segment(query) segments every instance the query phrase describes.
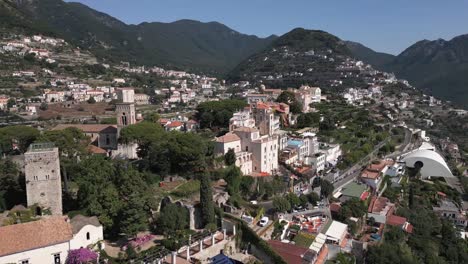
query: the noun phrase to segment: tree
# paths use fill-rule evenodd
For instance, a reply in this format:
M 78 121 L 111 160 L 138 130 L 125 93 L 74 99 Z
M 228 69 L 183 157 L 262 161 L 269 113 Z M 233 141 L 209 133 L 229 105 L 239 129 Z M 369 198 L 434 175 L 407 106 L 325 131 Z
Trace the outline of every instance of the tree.
M 66 192 L 68 189 L 68 181 L 69 179 L 68 170 L 72 167 L 78 163 L 79 159 L 83 159 L 88 153 L 87 147 L 90 143 L 90 139 L 80 130 L 76 128 L 71 127 L 63 130 L 52 130 L 44 132 L 37 140 L 37 142 L 53 142 L 55 146 L 59 148 L 60 156 L 61 171 L 64 179 L 64 185 Z
M 290 111 L 296 114 L 301 113 L 302 111 L 302 105 L 297 101 L 293 92 L 289 91 L 283 91 L 278 97 L 276 102 L 288 104 L 290 107 Z
M 333 192 L 334 191 L 334 187 L 332 183 L 325 179 L 322 179 L 321 182 L 321 196 L 324 197 L 329 198 Z
M 226 169 L 224 173 L 225 174 L 224 179 L 226 180 L 227 184 L 227 190 L 230 195 L 237 195 L 239 192 L 240 185 L 242 176 L 242 172 L 240 170 L 237 166 L 231 166 L 227 168 Z
M 98 254 L 87 248 L 79 248 L 81 249 L 69 250 L 67 258 L 65 262 L 67 264 L 76 264 L 89 263 L 93 263 L 97 260 L 98 256 Z
M 20 125 L 16 126 L 9 126 L 0 128 L 0 152 L 7 153 L 12 151 L 14 146 L 17 146 L 20 152 L 25 152 L 30 144 L 38 138 L 39 134 L 39 130 L 29 126 Z
M 351 198 L 353 199 L 348 200 L 342 204 L 338 217 L 339 220 L 344 221 L 350 217 L 355 217 L 359 218 L 363 216 L 367 212 L 367 208 L 364 202 L 356 198 Z
M 40 110 L 45 111 L 48 109 L 48 104 L 44 102 L 42 102 L 39 108 Z
M 9 209 L 15 205 L 20 203 L 24 203 L 25 197 L 25 191 L 20 181 L 20 172 L 17 166 L 14 162 L 9 159 L 0 160 L 0 212 L 2 212 Z
M 292 208 L 293 208 L 297 206 L 301 203 L 301 201 L 297 195 L 293 192 L 289 192 L 286 196 L 286 197 Z
M 319 200 L 320 202 L 320 198 L 319 196 L 316 192 L 312 192 L 308 194 L 307 195 L 307 196 L 309 203 L 313 204 L 311 205 L 316 205 Z
M 121 214 L 121 220 L 119 224 L 120 230 L 124 233 L 129 237 L 135 237 L 139 231 L 147 230 L 146 229 L 148 226 L 147 220 L 149 215 L 147 209 L 145 205 L 147 203 L 142 196 L 137 193 L 133 193 L 127 198 L 128 202 L 122 207 Z
M 9 98 L 11 99 L 8 99 L 7 103 L 7 107 L 8 109 L 13 107 L 16 103 L 16 100 L 13 98 Z
M 187 209 L 172 203 L 167 205 L 161 209 L 160 215 L 157 221 L 157 226 L 166 234 L 174 234 L 176 231 L 181 230 L 188 228 L 189 222 L 189 217 Z
M 215 223 L 215 214 L 213 200 L 212 189 L 211 184 L 211 180 L 208 174 L 202 174 L 200 178 L 200 203 L 202 214 L 202 218 L 204 226 L 208 225 L 209 224 Z
M 95 98 L 92 96 L 87 100 L 89 101 L 86 101 L 90 104 L 95 104 L 96 102 Z
M 199 121 L 202 128 L 221 127 L 228 127 L 229 123 L 229 119 L 232 117 L 233 113 L 241 109 L 247 105 L 245 101 L 241 100 L 223 100 L 219 101 L 212 101 L 200 103 L 197 107 L 197 112 L 196 116 Z
M 320 114 L 318 113 L 306 113 L 299 115 L 299 116 L 297 120 L 297 126 L 298 128 L 311 127 L 318 127 L 320 122 Z
M 225 163 L 228 166 L 234 165 L 236 161 L 236 155 L 234 149 L 230 148 L 229 148 L 228 152 L 224 155 Z
M 80 166 L 71 174 L 79 186 L 78 195 L 78 199 L 79 208 L 83 210 L 87 215 L 97 215 L 100 221 L 103 225 L 106 231 L 115 231 L 114 226 L 118 221 L 118 216 L 123 204 L 119 196 L 118 189 L 113 183 L 110 177 L 116 174 L 115 168 L 111 161 L 101 156 L 91 156 L 81 161 Z
M 300 204 L 301 206 L 306 207 L 308 205 L 309 201 L 307 195 L 306 195 L 303 194 L 299 196 Z
M 281 197 L 275 197 L 273 200 L 273 206 L 277 212 L 283 212 L 291 210 L 291 205 L 287 198 Z

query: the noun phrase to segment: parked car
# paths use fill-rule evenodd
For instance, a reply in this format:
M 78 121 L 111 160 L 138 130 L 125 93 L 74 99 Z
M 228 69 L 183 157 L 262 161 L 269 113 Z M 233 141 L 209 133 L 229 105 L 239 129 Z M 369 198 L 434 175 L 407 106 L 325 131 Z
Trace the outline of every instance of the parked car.
M 264 217 L 263 216 L 259 222 L 259 225 L 263 227 L 267 225 L 269 221 L 269 218 L 265 216 Z

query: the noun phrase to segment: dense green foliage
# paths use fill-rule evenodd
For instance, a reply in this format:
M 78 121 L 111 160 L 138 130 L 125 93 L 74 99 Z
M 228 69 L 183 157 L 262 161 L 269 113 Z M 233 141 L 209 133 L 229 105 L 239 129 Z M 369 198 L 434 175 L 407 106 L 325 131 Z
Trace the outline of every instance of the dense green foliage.
M 450 191 L 446 185 L 439 183 L 431 184 L 417 180 L 412 180 L 409 185 L 403 185 L 404 195 L 405 199 L 400 202 L 401 207 L 395 212 L 399 215 L 407 218 L 410 223 L 414 226 L 413 233 L 408 235 L 404 233 L 401 229 L 396 227 L 386 230 L 383 244 L 370 248 L 367 257 L 367 263 L 371 264 L 402 263 L 423 263 L 427 264 L 438 263 L 465 263 L 468 258 L 468 246 L 467 242 L 458 236 L 458 231 L 453 226 L 453 224 L 444 219 L 440 219 L 433 211 L 432 208 L 436 203 L 436 192 L 441 191 L 446 192 L 451 199 L 455 199 L 458 194 L 455 190 Z
M 105 228 L 107 234 L 115 235 L 120 234 L 124 234 L 128 237 L 132 237 L 139 231 L 147 229 L 150 210 L 153 206 L 150 190 L 144 179 L 144 175 L 133 168 L 130 164 L 118 161 L 109 160 L 101 156 L 90 156 L 80 162 L 71 173 L 72 177 L 79 187 L 77 201 L 78 205 L 77 209 L 88 215 L 96 215 Z
M 354 217 L 359 218 L 365 215 L 367 211 L 367 205 L 362 201 L 356 198 L 352 198 L 354 199 L 347 200 L 346 202 L 342 203 L 340 211 L 339 211 L 337 219 L 343 222 L 350 218 L 350 217 Z
M 188 228 L 189 222 L 189 217 L 187 209 L 178 205 L 171 203 L 162 208 L 157 223 L 157 228 L 161 228 L 162 232 L 166 234 L 173 233 L 179 230 L 183 230 Z
M 197 134 L 190 133 L 170 132 L 165 132 L 159 124 L 148 122 L 144 122 L 126 127 L 121 131 L 121 140 L 125 142 L 137 142 L 139 146 L 138 154 L 142 159 L 141 165 L 143 169 L 148 169 L 154 173 L 161 175 L 165 175 L 169 173 L 176 174 L 186 175 L 202 169 L 207 166 L 207 161 L 212 155 L 212 146 L 210 141 Z
M 197 107 L 197 112 L 196 116 L 199 121 L 202 128 L 207 128 L 222 127 L 227 128 L 229 125 L 229 121 L 232 116 L 234 112 L 240 110 L 247 105 L 245 101 L 241 100 L 223 100 L 221 101 L 212 101 L 200 103 Z
M 289 91 L 283 91 L 278 97 L 276 102 L 288 104 L 290 107 L 290 111 L 293 113 L 297 114 L 302 112 L 302 105 L 297 101 L 293 92 Z
M 234 149 L 230 148 L 226 154 L 224 156 L 225 164 L 228 166 L 234 165 L 236 161 L 236 155 Z
M 25 152 L 30 144 L 36 140 L 39 136 L 39 132 L 37 129 L 27 126 L 9 126 L 7 127 L 0 128 L 0 153 L 9 153 L 13 150 L 13 146 L 16 145 L 20 152 Z
M 213 197 L 211 183 L 211 179 L 208 174 L 201 174 L 200 177 L 201 186 L 200 187 L 200 205 L 202 213 L 203 226 L 207 226 L 209 224 L 214 224 L 215 222 L 215 214 L 213 201 Z
M 24 178 L 21 178 L 19 169 L 15 163 L 9 159 L 5 159 L 0 161 L 0 212 L 11 209 L 14 206 L 25 202 L 25 187 Z
M 325 179 L 322 179 L 320 185 L 320 193 L 322 197 L 324 197 L 328 198 L 333 194 L 334 188 L 333 184 L 329 181 Z

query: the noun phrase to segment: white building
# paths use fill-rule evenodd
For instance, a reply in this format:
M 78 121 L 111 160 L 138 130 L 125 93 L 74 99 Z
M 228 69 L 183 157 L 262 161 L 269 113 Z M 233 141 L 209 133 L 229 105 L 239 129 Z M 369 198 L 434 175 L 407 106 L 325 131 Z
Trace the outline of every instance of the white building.
M 97 243 L 103 240 L 103 228 L 96 217 L 85 217 L 79 215 L 70 220 L 65 216 L 53 216 L 30 222 L 0 227 L 0 263 L 19 263 L 23 264 L 48 263 L 65 263 L 69 250 L 84 248 Z
M 243 127 L 249 127 L 251 128 L 255 126 L 255 121 L 252 116 L 250 109 L 249 107 L 248 109 L 238 112 L 234 113 L 233 116 L 230 120 L 229 128 L 231 132 L 232 131 L 236 128 Z
M 135 94 L 135 104 L 140 105 L 145 105 L 149 104 L 149 101 L 150 97 L 148 95 L 144 94 Z
M 50 103 L 51 102 L 60 102 L 64 101 L 64 93 L 63 91 L 59 91 L 57 92 L 50 92 L 45 94 L 45 98 L 46 102 Z
M 97 102 L 102 102 L 104 99 L 104 93 L 103 91 L 95 90 L 90 90 L 86 91 L 86 97 L 88 101 L 91 97 Z
M 264 136 L 260 136 L 260 131 L 256 128 L 241 127 L 234 130 L 234 134 L 236 134 L 241 140 L 241 151 L 252 152 L 253 167 L 252 171 L 259 174 L 263 173 L 270 174 L 274 173 L 278 168 L 278 138 L 276 135 L 270 136 L 266 135 Z
M 266 102 L 271 97 L 267 94 L 247 94 L 246 97 L 247 101 L 249 104 L 259 102 Z

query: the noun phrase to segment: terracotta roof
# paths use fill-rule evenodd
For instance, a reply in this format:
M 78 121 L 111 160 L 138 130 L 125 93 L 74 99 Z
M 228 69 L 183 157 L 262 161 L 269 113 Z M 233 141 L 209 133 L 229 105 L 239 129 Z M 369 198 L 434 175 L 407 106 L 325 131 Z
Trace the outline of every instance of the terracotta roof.
M 167 125 L 167 126 L 171 128 L 174 128 L 179 127 L 184 125 L 182 122 L 178 121 L 174 121 L 170 123 Z
M 57 216 L 31 222 L 0 227 L 0 256 L 4 256 L 29 250 L 66 242 L 72 239 L 73 236 L 71 224 L 67 222 L 65 217 Z
M 86 133 L 98 133 L 103 131 L 109 129 L 109 133 L 113 131 L 117 132 L 117 128 L 116 125 L 98 124 L 60 124 L 55 127 L 51 130 L 63 130 L 67 128 L 73 127 L 78 129 Z
M 223 136 L 216 138 L 216 142 L 225 143 L 233 142 L 235 141 L 239 141 L 240 139 L 236 134 L 230 133 L 228 133 Z
M 279 254 L 288 264 L 298 264 L 302 263 L 303 257 L 308 251 L 309 249 L 286 243 L 282 243 L 281 241 L 273 240 L 268 241 L 268 242 L 275 252 Z
M 89 145 L 88 148 L 87 148 L 90 153 L 97 154 L 106 154 L 107 152 L 107 151 L 101 148 L 94 145 Z
M 391 215 L 387 217 L 387 224 L 393 226 L 403 226 L 407 220 L 406 218 L 394 215 Z
M 365 169 L 361 174 L 361 178 L 371 179 L 375 179 L 379 177 L 380 173 L 381 172 L 372 171 Z
M 256 104 L 256 108 L 259 109 L 270 109 L 270 106 L 266 104 L 261 102 L 257 102 Z
M 378 198 L 374 196 L 372 199 L 368 209 L 368 212 L 375 213 L 381 212 L 386 206 L 389 201 L 388 198 L 384 197 L 378 197 Z

